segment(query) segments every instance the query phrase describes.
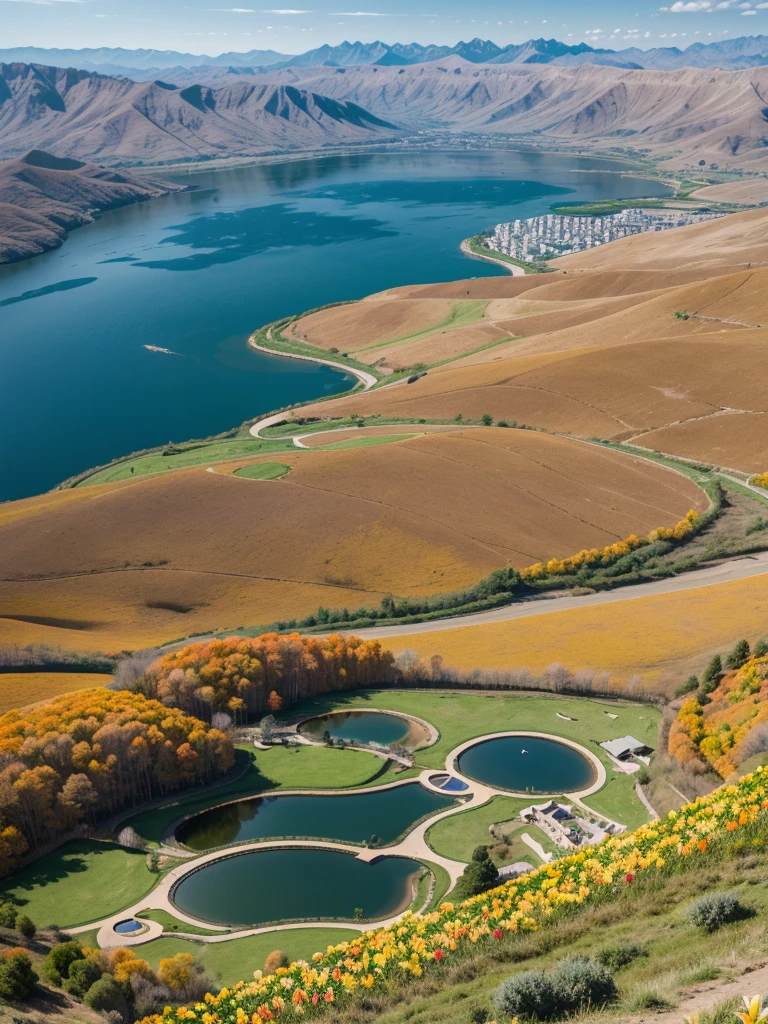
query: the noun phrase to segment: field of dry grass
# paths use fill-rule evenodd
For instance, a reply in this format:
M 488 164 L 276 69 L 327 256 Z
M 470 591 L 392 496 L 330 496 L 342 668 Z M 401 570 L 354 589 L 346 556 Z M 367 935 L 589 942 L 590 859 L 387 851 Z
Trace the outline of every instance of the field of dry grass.
M 22 707 L 42 701 L 46 701 L 61 694 L 85 688 L 91 688 L 105 685 L 111 680 L 111 676 L 91 673 L 38 672 L 0 673 L 0 714 L 12 709 Z
M 619 687 L 636 676 L 648 690 L 669 693 L 692 672 L 700 672 L 713 654 L 726 652 L 742 637 L 752 642 L 765 634 L 768 621 L 768 589 L 765 576 L 734 582 L 723 583 L 696 590 L 604 604 L 595 607 L 561 611 L 509 621 L 442 630 L 429 633 L 389 637 L 383 644 L 394 652 L 409 648 L 428 661 L 433 654 L 441 654 L 446 666 L 465 671 L 476 669 L 507 670 L 525 667 L 537 672 L 556 662 L 576 671 L 584 668 L 610 672 L 613 685 Z
M 528 431 L 478 428 L 422 435 L 376 447 L 281 453 L 292 472 L 273 482 L 232 477 L 231 470 L 258 459 L 232 461 L 210 474 L 202 467 L 117 486 L 87 489 L 92 499 L 44 504 L 0 527 L 0 642 L 46 642 L 80 650 L 95 648 L 112 651 L 159 642 L 201 630 L 231 628 L 308 614 L 321 605 L 353 608 L 380 601 L 388 592 L 408 597 L 450 591 L 473 584 L 493 569 L 512 563 L 519 567 L 674 523 L 691 507 L 704 510 L 708 499 L 689 479 L 644 461 L 568 439 Z

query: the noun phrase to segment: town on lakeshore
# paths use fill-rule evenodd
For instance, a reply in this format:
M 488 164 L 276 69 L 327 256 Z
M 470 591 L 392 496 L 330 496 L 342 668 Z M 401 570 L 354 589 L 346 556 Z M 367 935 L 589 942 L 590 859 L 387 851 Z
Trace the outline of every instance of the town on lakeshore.
M 723 215 L 718 213 L 692 213 L 682 210 L 662 210 L 626 209 L 619 213 L 605 216 L 564 216 L 552 214 L 497 224 L 492 235 L 485 240 L 485 247 L 525 262 L 533 262 L 584 251 L 627 236 L 648 232 L 658 232 L 718 218 Z

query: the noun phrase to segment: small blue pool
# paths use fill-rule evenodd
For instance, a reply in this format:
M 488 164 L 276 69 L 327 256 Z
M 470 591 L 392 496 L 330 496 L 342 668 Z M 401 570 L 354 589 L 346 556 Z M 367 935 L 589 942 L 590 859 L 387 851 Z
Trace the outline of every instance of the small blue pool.
M 431 784 L 444 791 L 453 792 L 462 792 L 468 789 L 468 784 L 459 779 L 446 774 L 440 774 L 429 777 Z
M 123 934 L 131 934 L 142 930 L 144 926 L 142 923 L 135 919 L 127 919 L 114 925 L 113 929 L 116 933 Z

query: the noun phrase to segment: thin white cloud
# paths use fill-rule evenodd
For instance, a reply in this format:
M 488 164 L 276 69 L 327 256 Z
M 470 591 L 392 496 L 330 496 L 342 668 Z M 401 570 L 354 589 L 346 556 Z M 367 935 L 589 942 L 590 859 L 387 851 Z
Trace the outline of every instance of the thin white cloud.
M 659 10 L 672 13 L 692 13 L 708 11 L 712 9 L 712 0 L 678 0 L 670 7 L 663 7 Z
M 357 17 L 384 17 L 389 16 L 388 14 L 379 12 L 371 12 L 357 11 L 355 12 L 332 12 L 330 16 Z
M 263 13 L 270 13 L 280 15 L 297 15 L 313 13 L 311 10 L 289 9 L 269 9 L 262 12 Z

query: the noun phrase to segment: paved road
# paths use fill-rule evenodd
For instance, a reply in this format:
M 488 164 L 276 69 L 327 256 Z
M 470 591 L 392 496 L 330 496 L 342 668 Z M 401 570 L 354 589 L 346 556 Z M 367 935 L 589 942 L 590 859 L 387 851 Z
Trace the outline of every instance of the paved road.
M 579 597 L 567 596 L 528 601 L 491 610 L 426 622 L 354 630 L 355 635 L 367 639 L 384 639 L 390 637 L 436 632 L 541 615 L 568 610 L 698 589 L 716 584 L 740 580 L 768 574 L 768 551 L 734 559 L 664 580 L 624 587 L 617 590 Z

